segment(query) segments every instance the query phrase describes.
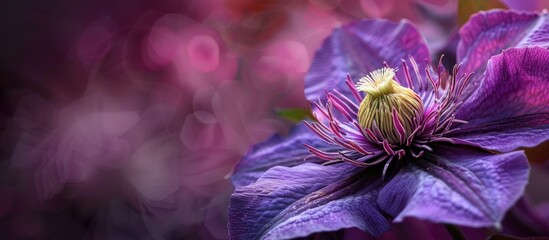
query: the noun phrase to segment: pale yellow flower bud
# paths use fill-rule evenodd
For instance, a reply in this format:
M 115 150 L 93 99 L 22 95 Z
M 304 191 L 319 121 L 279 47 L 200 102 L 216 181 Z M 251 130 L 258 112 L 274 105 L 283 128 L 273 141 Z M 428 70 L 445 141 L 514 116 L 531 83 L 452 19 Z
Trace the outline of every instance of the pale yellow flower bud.
M 371 72 L 368 76 L 361 78 L 357 84 L 357 89 L 367 94 L 359 106 L 358 115 L 358 119 L 360 126 L 370 129 L 373 127 L 374 120 L 382 135 L 389 143 L 398 145 L 400 141 L 400 136 L 395 126 L 392 112 L 394 108 L 400 121 L 404 129 L 406 136 L 411 134 L 423 112 L 423 106 L 421 98 L 411 89 L 401 86 L 398 82 L 394 80 L 395 70 L 391 68 L 383 68 Z

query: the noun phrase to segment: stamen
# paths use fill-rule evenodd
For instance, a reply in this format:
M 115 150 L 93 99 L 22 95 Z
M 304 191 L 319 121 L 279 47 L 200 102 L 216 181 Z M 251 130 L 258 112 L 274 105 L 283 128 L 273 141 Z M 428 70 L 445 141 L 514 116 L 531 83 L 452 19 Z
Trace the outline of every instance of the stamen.
M 423 113 L 423 104 L 420 97 L 411 89 L 402 86 L 393 79 L 395 75 L 395 70 L 390 68 L 384 68 L 373 71 L 370 75 L 360 79 L 357 85 L 357 89 L 367 93 L 360 105 L 358 113 L 358 123 L 364 128 L 369 129 L 373 127 L 375 121 L 379 128 L 381 136 L 392 144 L 400 145 L 404 144 L 404 140 L 415 130 L 421 117 Z M 406 78 L 410 80 L 408 76 Z
M 360 102 L 362 101 L 362 98 L 354 86 L 353 82 L 350 76 L 351 75 L 347 75 L 347 78 L 346 83 L 349 88 L 351 91 L 351 92 L 357 101 Z

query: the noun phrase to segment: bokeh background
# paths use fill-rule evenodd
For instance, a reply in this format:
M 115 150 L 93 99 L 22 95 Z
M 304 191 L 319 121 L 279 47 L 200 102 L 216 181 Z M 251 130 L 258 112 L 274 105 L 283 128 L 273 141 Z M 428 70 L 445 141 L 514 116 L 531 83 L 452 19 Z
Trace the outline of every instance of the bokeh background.
M 0 17 L 0 239 L 228 239 L 226 209 L 233 189 L 229 179 L 234 166 L 251 145 L 262 141 L 274 134 L 286 135 L 297 121 L 306 115 L 309 105 L 303 94 L 303 80 L 316 50 L 333 28 L 354 20 L 365 18 L 408 19 L 423 33 L 436 59 L 444 52 L 446 65 L 455 63 L 453 52 L 458 40 L 457 30 L 473 11 L 494 7 L 538 11 L 549 5 L 549 1 L 366 0 L 169 0 L 157 1 L 135 0 L 55 0 L 51 1 L 24 0 L 3 2 Z M 528 150 L 534 169 L 528 189 L 528 206 L 549 210 L 549 204 L 543 204 L 549 197 L 541 183 L 549 181 L 547 161 L 549 154 L 542 148 Z M 400 231 L 423 229 L 427 233 L 430 226 L 414 221 L 395 228 Z M 398 239 L 403 236 L 389 232 L 385 237 Z M 549 213 L 541 217 L 549 223 Z

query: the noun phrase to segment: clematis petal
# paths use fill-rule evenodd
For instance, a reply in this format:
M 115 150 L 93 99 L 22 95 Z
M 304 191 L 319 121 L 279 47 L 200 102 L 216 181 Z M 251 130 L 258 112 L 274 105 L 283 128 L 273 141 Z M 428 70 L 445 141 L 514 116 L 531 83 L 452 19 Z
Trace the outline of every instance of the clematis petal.
M 485 77 L 476 92 L 466 100 L 456 114 L 457 118 L 469 121 L 469 123 L 459 127 L 461 131 L 457 131 L 451 136 L 474 143 L 484 148 L 506 152 L 521 147 L 531 147 L 549 139 L 549 95 L 546 91 L 549 87 L 549 50 L 538 47 L 522 48 L 510 49 L 494 57 L 489 61 Z
M 467 96 L 473 93 L 482 80 L 484 70 L 486 69 L 486 64 L 491 57 L 498 54 L 503 50 L 514 47 L 533 46 L 549 47 L 549 16 L 546 11 L 540 14 L 530 13 L 522 13 L 504 10 L 491 10 L 473 15 L 470 19 L 460 30 L 460 41 L 458 45 L 457 53 L 458 63 L 462 63 L 461 73 L 474 73 L 472 81 L 467 87 L 464 95 Z
M 312 233 L 326 231 L 332 231 L 343 228 L 357 227 L 374 235 L 378 235 L 390 228 L 387 219 L 381 214 L 375 202 L 378 187 L 380 183 L 379 168 L 357 168 L 348 164 L 337 164 L 326 166 L 307 163 L 294 167 L 276 167 L 269 170 L 256 182 L 247 186 L 237 187 L 231 198 L 231 203 L 229 209 L 229 232 L 231 239 L 287 239 L 306 236 Z
M 438 146 L 435 150 L 437 155 L 427 155 L 422 159 L 416 159 L 415 162 L 402 168 L 399 173 L 382 188 L 377 201 L 381 209 L 394 216 L 397 223 L 408 217 L 414 217 L 435 222 L 456 224 L 462 226 L 479 227 L 498 226 L 504 214 L 517 200 L 523 194 L 528 178 L 529 168 L 525 155 L 519 151 L 496 155 L 479 150 L 442 146 Z
M 319 98 L 325 100 L 324 89 L 335 89 L 351 97 L 349 90 L 345 85 L 345 80 L 348 74 L 356 81 L 376 69 L 383 67 L 384 60 L 392 67 L 402 67 L 401 59 L 406 59 L 411 56 L 417 59 L 420 73 L 424 72 L 426 60 L 430 59 L 428 48 L 419 32 L 408 22 L 402 20 L 399 24 L 383 20 L 364 20 L 343 26 L 334 30 L 331 36 L 327 38 L 315 56 L 305 80 L 305 94 L 308 100 L 315 101 Z M 396 77 L 405 82 L 404 71 L 398 71 Z
M 330 147 L 325 142 L 309 129 L 303 122 L 293 128 L 290 136 L 284 137 L 277 135 L 262 143 L 253 146 L 237 165 L 234 173 L 231 179 L 235 186 L 240 186 L 247 185 L 254 182 L 267 170 L 275 166 L 295 166 L 303 163 L 306 157 L 311 155 L 303 145 L 305 143 L 320 149 Z

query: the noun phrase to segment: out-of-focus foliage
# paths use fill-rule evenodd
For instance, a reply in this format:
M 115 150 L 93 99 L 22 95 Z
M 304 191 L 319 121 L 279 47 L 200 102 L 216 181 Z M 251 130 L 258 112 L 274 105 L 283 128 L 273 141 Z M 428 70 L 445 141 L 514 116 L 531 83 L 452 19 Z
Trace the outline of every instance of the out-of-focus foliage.
M 483 10 L 496 9 L 504 9 L 507 7 L 499 0 L 458 0 L 458 23 L 460 26 L 467 22 L 470 16 L 475 13 Z
M 278 115 L 291 121 L 295 123 L 299 123 L 301 121 L 305 119 L 314 119 L 309 109 L 305 109 L 293 108 L 291 109 L 280 109 L 276 110 L 277 115 Z

